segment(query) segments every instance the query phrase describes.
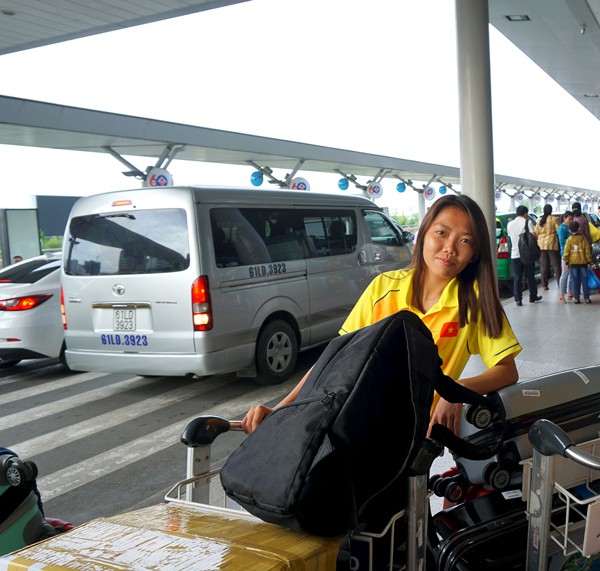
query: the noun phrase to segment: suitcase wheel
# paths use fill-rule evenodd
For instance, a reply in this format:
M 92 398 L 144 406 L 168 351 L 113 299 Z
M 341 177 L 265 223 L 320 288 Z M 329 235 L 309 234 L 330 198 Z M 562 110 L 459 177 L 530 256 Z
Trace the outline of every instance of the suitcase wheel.
M 465 413 L 465 420 L 478 429 L 483 429 L 488 427 L 492 422 L 494 414 L 490 409 L 481 405 L 469 405 Z
M 37 466 L 31 461 L 21 461 L 18 457 L 10 455 L 4 455 L 0 457 L 0 485 L 15 487 L 23 485 L 35 479 L 38 473 Z
M 430 488 L 437 496 L 442 497 L 452 503 L 460 503 L 465 497 L 467 486 L 464 476 L 460 473 L 453 476 L 445 477 L 439 475 L 433 476 L 430 480 Z
M 501 460 L 500 462 L 493 462 L 487 465 L 483 472 L 484 481 L 497 491 L 501 491 L 507 488 L 511 482 L 512 470 L 510 466 L 509 466 Z

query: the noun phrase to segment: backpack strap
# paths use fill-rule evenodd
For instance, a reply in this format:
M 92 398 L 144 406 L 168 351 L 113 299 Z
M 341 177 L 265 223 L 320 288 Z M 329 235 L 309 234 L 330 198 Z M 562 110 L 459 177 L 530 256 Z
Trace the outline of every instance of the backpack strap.
M 506 426 L 505 418 L 502 410 L 498 403 L 456 382 L 440 371 L 435 383 L 435 388 L 439 395 L 449 402 L 484 406 L 500 418 L 501 432 L 494 444 L 486 446 L 476 445 L 461 438 L 446 427 L 438 424 L 433 425 L 431 429 L 431 438 L 450 449 L 453 453 L 472 460 L 481 460 L 489 458 L 496 454 L 503 443 Z

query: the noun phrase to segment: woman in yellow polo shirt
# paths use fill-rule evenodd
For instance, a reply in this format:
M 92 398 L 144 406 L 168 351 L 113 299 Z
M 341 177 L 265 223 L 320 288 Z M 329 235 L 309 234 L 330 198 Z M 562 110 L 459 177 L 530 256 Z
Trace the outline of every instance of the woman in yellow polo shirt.
M 418 315 L 430 330 L 443 362 L 442 369 L 449 376 L 479 393 L 485 394 L 516 382 L 518 375 L 514 358 L 522 350 L 506 317 L 497 293 L 489 235 L 484 215 L 475 201 L 464 195 L 449 195 L 437 200 L 428 211 L 419 230 L 412 263 L 407 269 L 384 273 L 376 277 L 361 296 L 340 330 L 341 334 L 369 325 L 400 310 L 409 310 Z M 443 424 L 458 433 L 462 407 L 437 398 L 432 409 L 431 423 Z M 273 409 L 262 405 L 251 406 L 243 421 L 244 430 L 251 433 Z M 472 354 L 479 354 L 487 368 L 482 374 L 458 380 Z M 310 370 L 292 391 L 275 408 L 293 402 L 308 376 Z

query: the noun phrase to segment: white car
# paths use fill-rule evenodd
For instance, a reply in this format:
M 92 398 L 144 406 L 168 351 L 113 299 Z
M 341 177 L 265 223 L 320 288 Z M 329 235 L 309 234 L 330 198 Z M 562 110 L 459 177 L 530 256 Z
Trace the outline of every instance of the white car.
M 58 357 L 66 367 L 65 354 L 64 333 L 60 308 L 60 269 L 61 255 L 49 254 L 31 258 L 7 267 L 0 271 L 0 369 L 13 366 L 23 359 L 52 358 Z

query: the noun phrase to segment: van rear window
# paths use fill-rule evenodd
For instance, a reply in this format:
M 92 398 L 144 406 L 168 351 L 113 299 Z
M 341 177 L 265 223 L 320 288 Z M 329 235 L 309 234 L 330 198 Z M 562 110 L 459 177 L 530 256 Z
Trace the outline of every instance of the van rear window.
M 184 209 L 158 209 L 154 210 L 135 210 L 124 212 L 87 215 L 73 218 L 69 225 L 67 238 L 68 248 L 65 264 L 65 272 L 70 275 L 108 275 L 166 273 L 185 270 L 189 265 L 189 240 L 186 216 Z

